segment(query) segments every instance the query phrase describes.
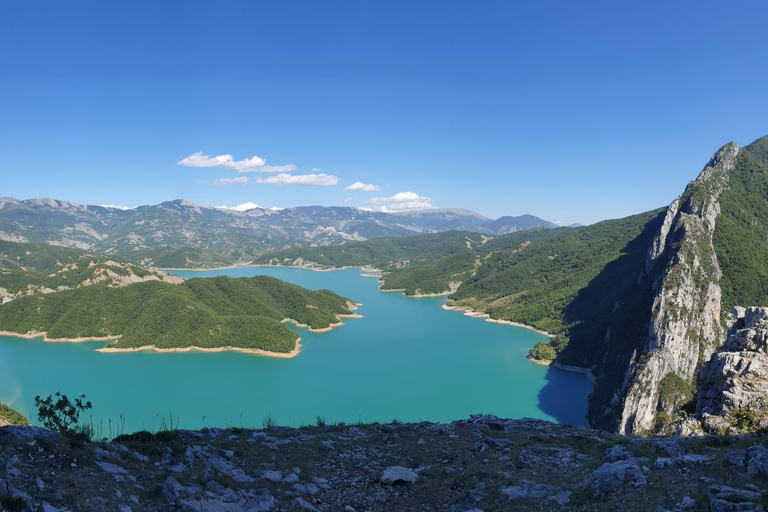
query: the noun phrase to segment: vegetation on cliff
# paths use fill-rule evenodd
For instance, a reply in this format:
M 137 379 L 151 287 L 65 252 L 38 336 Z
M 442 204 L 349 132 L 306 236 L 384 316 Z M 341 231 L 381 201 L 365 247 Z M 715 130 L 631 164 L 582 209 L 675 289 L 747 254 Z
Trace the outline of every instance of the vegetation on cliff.
M 23 426 L 29 425 L 28 420 L 20 413 L 6 404 L 0 403 L 0 426 L 10 425 Z
M 295 349 L 297 333 L 280 323 L 287 318 L 319 330 L 337 322 L 337 315 L 350 313 L 347 299 L 327 290 L 313 291 L 269 277 L 233 278 L 222 276 L 214 278 L 195 278 L 176 285 L 156 281 L 139 283 L 119 288 L 110 287 L 102 284 L 49 294 L 22 297 L 0 307 L 0 329 L 17 333 L 46 332 L 49 338 L 120 337 L 114 348 L 133 348 L 152 345 L 158 348 L 182 348 L 193 346 L 204 348 L 236 347 L 287 353 Z
M 729 173 L 728 187 L 720 196 L 721 213 L 718 217 L 713 241 L 722 272 L 721 286 L 722 292 L 722 311 L 724 316 L 736 306 L 768 305 L 768 137 L 764 137 L 743 148 L 738 157 L 735 168 Z

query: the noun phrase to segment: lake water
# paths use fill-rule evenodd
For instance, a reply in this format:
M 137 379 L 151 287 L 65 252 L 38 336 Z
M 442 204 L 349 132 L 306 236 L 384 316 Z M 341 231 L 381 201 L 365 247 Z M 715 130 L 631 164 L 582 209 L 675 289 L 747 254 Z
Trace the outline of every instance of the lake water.
M 363 304 L 358 311 L 364 318 L 344 320 L 345 325 L 323 334 L 299 329 L 303 344 L 299 355 L 291 360 L 234 353 L 151 353 L 107 354 L 96 352 L 104 342 L 56 343 L 0 336 L 0 401 L 10 403 L 33 421 L 34 397 L 61 391 L 71 397 L 85 393 L 95 406 L 89 414 L 96 423 L 124 418 L 125 431 L 159 428 L 160 417 L 172 414 L 182 428 L 238 426 L 259 427 L 268 415 L 279 424 L 295 426 L 314 423 L 318 414 L 330 422 L 382 421 L 449 421 L 466 418 L 473 413 L 488 413 L 511 418 L 531 417 L 583 425 L 590 385 L 582 375 L 535 365 L 524 359 L 530 347 L 546 338 L 530 330 L 492 323 L 441 308 L 445 298 L 407 298 L 398 293 L 379 293 L 377 279 L 360 277 L 360 269 L 319 272 L 299 268 L 246 267 L 203 272 L 177 271 L 183 277 L 270 275 L 312 289 L 327 288 Z

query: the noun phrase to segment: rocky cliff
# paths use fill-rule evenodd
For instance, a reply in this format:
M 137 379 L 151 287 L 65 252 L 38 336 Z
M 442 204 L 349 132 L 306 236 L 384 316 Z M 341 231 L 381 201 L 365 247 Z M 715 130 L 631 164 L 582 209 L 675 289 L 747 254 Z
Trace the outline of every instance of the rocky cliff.
M 764 371 L 761 308 L 737 308 L 733 319 L 724 314 L 740 304 L 768 305 L 768 258 L 764 257 L 768 230 L 768 137 L 742 148 L 731 142 L 715 153 L 700 174 L 668 208 L 646 252 L 645 264 L 627 263 L 622 271 L 637 274 L 636 285 L 616 299 L 602 353 L 595 354 L 593 366 L 598 382 L 590 402 L 589 419 L 592 425 L 626 434 L 661 432 L 693 433 L 716 430 L 743 431 L 759 419 L 768 407 L 760 397 L 767 391 L 768 367 Z M 614 324 L 630 320 L 642 327 L 633 333 Z M 577 337 L 571 343 L 587 343 Z
M 720 212 L 719 197 L 728 182 L 728 174 L 734 167 L 740 148 L 734 143 L 729 143 L 714 155 L 696 180 L 689 185 L 684 193 L 669 206 L 661 229 L 649 251 L 644 276 L 640 279 L 653 279 L 654 298 L 650 316 L 648 334 L 643 347 L 635 353 L 627 373 L 625 397 L 618 426 L 619 432 L 628 433 L 652 430 L 659 413 L 673 414 L 678 401 L 662 394 L 663 380 L 693 382 L 699 365 L 709 357 L 723 341 L 720 313 L 722 295 L 719 283 L 722 274 L 714 248 L 713 239 L 717 218 Z
M 720 438 L 640 438 L 619 436 L 536 420 L 507 420 L 479 414 L 466 421 L 443 424 L 433 423 L 305 427 L 298 429 L 276 427 L 258 431 L 244 429 L 146 432 L 120 436 L 110 442 L 93 442 L 33 427 L 0 427 L 0 510 L 29 511 L 143 511 L 165 510 L 198 511 L 445 511 L 458 512 L 508 510 L 675 511 L 698 510 L 729 511 L 762 510 L 768 499 L 768 450 L 763 445 L 765 437 L 754 435 L 724 440 Z

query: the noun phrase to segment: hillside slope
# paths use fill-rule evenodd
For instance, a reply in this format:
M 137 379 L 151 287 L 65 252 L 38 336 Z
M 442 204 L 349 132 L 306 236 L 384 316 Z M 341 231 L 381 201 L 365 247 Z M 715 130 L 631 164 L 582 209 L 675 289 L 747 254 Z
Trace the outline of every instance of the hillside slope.
M 347 299 L 327 290 L 313 291 L 269 277 L 235 278 L 220 276 L 215 278 L 195 278 L 176 285 L 153 280 L 117 288 L 101 284 L 48 294 L 21 297 L 0 307 L 0 330 L 22 334 L 31 333 L 46 333 L 48 339 L 118 338 L 117 342 L 109 346 L 109 350 L 136 349 L 142 347 L 153 347 L 157 349 L 187 349 L 191 347 L 210 349 L 234 348 L 296 355 L 298 334 L 282 324 L 285 319 L 316 329 L 326 329 L 337 323 L 340 315 L 350 315 L 352 305 Z

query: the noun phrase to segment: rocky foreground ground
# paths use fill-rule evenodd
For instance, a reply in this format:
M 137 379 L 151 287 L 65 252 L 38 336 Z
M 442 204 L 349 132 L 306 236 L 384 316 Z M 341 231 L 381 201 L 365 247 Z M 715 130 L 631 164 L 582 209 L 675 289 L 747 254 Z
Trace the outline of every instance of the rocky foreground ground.
M 385 424 L 305 427 L 297 429 L 276 427 L 259 431 L 239 429 L 145 433 L 123 436 L 110 443 L 87 442 L 35 427 L 0 427 L 0 503 L 3 510 L 55 510 L 142 511 L 146 510 L 251 511 L 314 510 L 333 511 L 620 510 L 702 510 L 725 511 L 762 510 L 768 503 L 768 437 L 759 434 L 736 437 L 646 438 L 623 437 L 535 420 L 505 420 L 490 416 L 473 416 L 470 420 L 444 424 Z

